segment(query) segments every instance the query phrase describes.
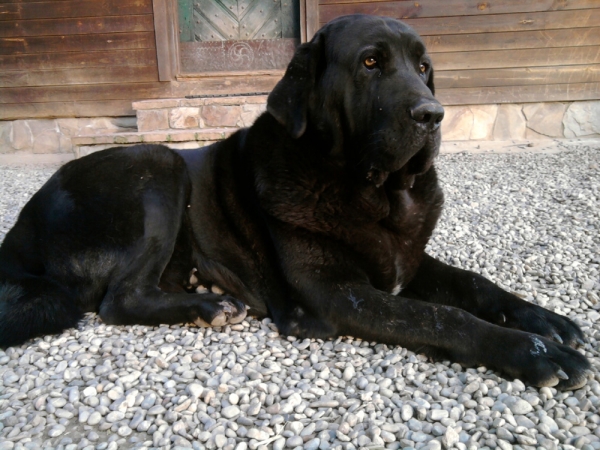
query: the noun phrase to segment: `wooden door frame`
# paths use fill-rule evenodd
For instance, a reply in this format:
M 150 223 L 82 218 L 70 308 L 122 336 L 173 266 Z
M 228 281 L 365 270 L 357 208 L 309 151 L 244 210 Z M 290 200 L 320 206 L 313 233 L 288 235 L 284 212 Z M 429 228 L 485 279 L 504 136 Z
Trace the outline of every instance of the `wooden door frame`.
M 153 6 L 154 23 L 158 69 L 159 81 L 175 81 L 181 74 L 179 58 L 179 32 L 177 4 L 177 0 L 152 0 Z M 311 39 L 317 31 L 319 25 L 318 10 L 318 0 L 300 0 L 300 16 L 301 42 L 305 42 Z M 248 76 L 248 72 L 240 75 Z

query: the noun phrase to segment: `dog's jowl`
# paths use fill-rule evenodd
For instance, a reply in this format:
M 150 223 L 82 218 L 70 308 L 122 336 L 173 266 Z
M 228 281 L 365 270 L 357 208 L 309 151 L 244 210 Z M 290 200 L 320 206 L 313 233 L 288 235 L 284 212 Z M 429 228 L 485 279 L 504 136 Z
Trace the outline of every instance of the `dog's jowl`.
M 253 125 L 216 144 L 196 150 L 174 151 L 162 146 L 145 145 L 101 151 L 64 165 L 30 200 L 0 247 L 0 345 L 7 346 L 75 326 L 85 312 L 94 311 L 109 324 L 195 323 L 214 326 L 240 322 L 248 312 L 259 317 L 270 314 L 282 334 L 325 339 L 342 334 L 405 347 L 470 366 L 481 364 L 538 386 L 579 387 L 586 382 L 589 362 L 574 348 L 584 340 L 581 331 L 571 320 L 519 299 L 476 274 L 442 264 L 423 252 L 442 210 L 443 198 L 433 163 L 440 145 L 440 125 L 445 111 L 434 96 L 434 69 L 423 42 L 411 28 L 393 19 L 365 16 L 346 16 L 330 23 L 298 48 L 286 72 L 268 98 L 267 111 Z

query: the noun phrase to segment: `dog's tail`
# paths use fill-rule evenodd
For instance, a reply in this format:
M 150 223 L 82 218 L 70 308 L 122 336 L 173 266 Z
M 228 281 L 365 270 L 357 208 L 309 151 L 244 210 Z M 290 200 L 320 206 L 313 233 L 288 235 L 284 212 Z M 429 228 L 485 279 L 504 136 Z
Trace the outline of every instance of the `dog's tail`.
M 73 327 L 82 319 L 83 315 L 70 295 L 55 285 L 44 280 L 37 279 L 30 285 L 26 283 L 0 282 L 0 349 L 20 344 L 31 338 L 42 335 L 59 333 L 65 329 Z

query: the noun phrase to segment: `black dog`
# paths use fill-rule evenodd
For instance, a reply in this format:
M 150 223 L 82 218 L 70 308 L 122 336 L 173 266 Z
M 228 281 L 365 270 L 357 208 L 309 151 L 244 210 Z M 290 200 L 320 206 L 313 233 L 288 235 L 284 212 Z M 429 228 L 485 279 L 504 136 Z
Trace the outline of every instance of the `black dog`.
M 271 315 L 282 334 L 325 339 L 337 335 L 351 335 L 372 341 L 401 345 L 423 353 L 469 365 L 484 364 L 535 385 L 575 388 L 585 384 L 589 363 L 574 347 L 584 338 L 574 322 L 506 293 L 479 275 L 447 266 L 423 253 L 441 211 L 443 198 L 432 162 L 438 152 L 443 109 L 434 97 L 433 68 L 422 41 L 412 29 L 396 20 L 365 16 L 349 16 L 333 21 L 318 32 L 311 42 L 299 47 L 284 76 L 268 98 L 268 110 L 250 127 L 215 145 L 192 151 L 172 151 L 165 147 L 144 145 L 106 150 L 66 164 L 30 200 L 0 248 L 0 346 L 19 344 L 33 336 L 56 332 L 75 326 L 85 312 L 96 311 L 107 324 L 151 324 L 193 322 L 218 326 L 243 320 L 248 306 L 255 316 Z M 214 286 L 213 292 L 195 293 L 197 285 Z M 218 295 L 216 285 L 228 295 Z

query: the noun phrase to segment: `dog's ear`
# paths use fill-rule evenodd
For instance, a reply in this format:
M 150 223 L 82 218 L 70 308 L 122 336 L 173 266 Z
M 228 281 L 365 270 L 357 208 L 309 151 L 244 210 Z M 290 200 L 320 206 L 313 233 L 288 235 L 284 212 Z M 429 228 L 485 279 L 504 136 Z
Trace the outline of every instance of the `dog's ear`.
M 315 87 L 317 68 L 321 54 L 319 39 L 317 35 L 311 42 L 300 45 L 297 49 L 288 67 L 284 76 L 278 83 L 268 97 L 267 110 L 279 123 L 283 125 L 294 139 L 301 137 L 305 132 L 307 125 L 310 95 Z
M 427 85 L 433 95 L 435 95 L 434 76 L 434 70 L 432 66 L 430 69 L 429 79 L 428 77 Z

